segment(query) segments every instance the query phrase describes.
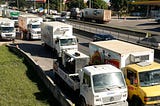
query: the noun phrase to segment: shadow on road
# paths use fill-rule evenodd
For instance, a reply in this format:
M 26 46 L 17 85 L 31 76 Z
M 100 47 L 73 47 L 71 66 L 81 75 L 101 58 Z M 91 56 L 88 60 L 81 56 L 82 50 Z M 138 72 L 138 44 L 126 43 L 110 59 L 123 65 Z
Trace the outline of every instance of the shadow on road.
M 53 58 L 54 56 L 52 49 L 50 48 L 43 47 L 42 45 L 35 44 L 21 43 L 22 44 L 18 44 L 19 48 L 23 50 L 24 52 L 29 53 L 33 56 L 36 56 L 48 58 Z

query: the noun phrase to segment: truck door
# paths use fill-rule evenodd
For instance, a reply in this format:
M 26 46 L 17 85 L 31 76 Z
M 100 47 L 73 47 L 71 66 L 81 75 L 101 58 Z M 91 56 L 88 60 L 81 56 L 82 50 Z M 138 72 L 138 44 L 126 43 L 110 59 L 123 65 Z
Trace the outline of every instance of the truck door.
M 126 69 L 126 75 L 127 73 L 126 77 L 126 81 L 128 88 L 128 95 L 129 99 L 131 99 L 133 95 L 137 95 L 138 91 L 138 79 L 136 71 L 135 71 L 131 69 Z
M 82 86 L 81 85 L 81 90 L 80 90 L 82 95 L 84 96 L 86 103 L 91 102 L 90 100 L 94 100 L 90 97 L 94 97 L 92 95 L 92 93 L 91 80 L 89 75 L 85 73 L 84 72 Z

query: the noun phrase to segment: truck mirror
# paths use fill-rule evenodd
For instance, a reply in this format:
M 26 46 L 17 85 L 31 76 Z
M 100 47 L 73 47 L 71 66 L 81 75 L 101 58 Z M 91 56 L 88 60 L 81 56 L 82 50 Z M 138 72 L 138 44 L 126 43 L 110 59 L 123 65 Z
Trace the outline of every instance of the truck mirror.
M 77 42 L 79 42 L 79 39 L 77 37 Z
M 59 39 L 56 39 L 55 43 L 57 44 L 59 41 Z

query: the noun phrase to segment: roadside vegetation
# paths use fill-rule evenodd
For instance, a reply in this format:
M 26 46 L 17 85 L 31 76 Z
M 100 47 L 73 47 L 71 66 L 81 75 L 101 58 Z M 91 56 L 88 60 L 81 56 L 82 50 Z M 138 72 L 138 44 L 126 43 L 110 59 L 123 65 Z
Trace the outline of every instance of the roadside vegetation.
M 55 104 L 53 100 L 53 98 L 48 90 L 45 86 L 44 84 L 36 74 L 32 68 L 32 67 L 29 66 L 22 57 L 19 57 L 14 54 L 8 50 L 9 49 L 5 46 L 0 46 L 0 106 L 47 106 L 51 105 L 58 106 L 58 104 Z

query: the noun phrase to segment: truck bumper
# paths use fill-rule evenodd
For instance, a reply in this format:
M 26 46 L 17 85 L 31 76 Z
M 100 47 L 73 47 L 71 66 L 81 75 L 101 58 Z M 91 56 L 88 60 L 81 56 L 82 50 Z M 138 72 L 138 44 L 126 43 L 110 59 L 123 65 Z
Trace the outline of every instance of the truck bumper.
M 146 106 L 160 106 L 160 104 L 151 104 L 149 105 L 143 105 Z
M 15 39 L 16 35 L 12 33 L 8 34 L 1 34 L 1 39 L 9 40 L 14 39 Z
M 31 39 L 41 39 L 41 34 L 32 34 L 31 37 Z
M 128 106 L 128 102 L 126 101 L 122 101 L 120 102 L 119 102 L 111 104 L 106 104 L 102 106 Z

